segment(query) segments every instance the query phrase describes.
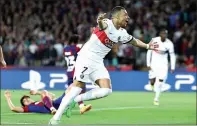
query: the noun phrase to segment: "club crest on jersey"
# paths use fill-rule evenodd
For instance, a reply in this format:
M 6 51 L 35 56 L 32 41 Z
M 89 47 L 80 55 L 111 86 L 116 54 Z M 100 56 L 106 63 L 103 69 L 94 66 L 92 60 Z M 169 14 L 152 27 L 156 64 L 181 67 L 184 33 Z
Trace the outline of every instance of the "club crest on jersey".
M 109 48 L 111 49 L 115 43 L 108 38 L 105 39 L 103 44 Z
M 82 75 L 81 73 L 80 78 L 83 79 L 84 77 L 83 73 Z

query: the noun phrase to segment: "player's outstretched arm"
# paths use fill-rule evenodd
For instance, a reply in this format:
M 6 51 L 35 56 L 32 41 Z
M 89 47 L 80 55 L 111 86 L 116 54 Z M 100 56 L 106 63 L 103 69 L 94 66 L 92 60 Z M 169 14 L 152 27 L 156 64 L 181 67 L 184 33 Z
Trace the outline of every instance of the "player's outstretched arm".
M 0 66 L 6 67 L 6 63 L 4 59 L 3 53 L 1 45 L 0 46 Z
M 105 19 L 106 13 L 102 13 L 104 14 L 100 14 L 97 19 L 97 23 L 98 23 L 99 30 L 104 30 L 109 26 L 103 21 L 104 17 Z
M 30 94 L 33 95 L 40 95 L 42 97 L 47 96 L 51 98 L 52 100 L 55 99 L 55 94 L 52 93 L 47 91 L 48 90 L 37 91 L 39 90 L 30 90 Z
M 154 50 L 158 48 L 158 44 L 155 42 L 156 43 L 151 43 L 151 42 L 148 44 L 145 43 L 138 39 L 133 38 L 130 43 L 131 44 L 137 47 L 144 48 L 152 50 Z
M 24 112 L 24 109 L 22 107 L 18 107 L 14 106 L 14 104 L 12 102 L 11 97 L 11 93 L 9 91 L 5 91 L 5 97 L 7 101 L 9 107 L 11 111 L 16 112 L 22 112 L 20 113 Z

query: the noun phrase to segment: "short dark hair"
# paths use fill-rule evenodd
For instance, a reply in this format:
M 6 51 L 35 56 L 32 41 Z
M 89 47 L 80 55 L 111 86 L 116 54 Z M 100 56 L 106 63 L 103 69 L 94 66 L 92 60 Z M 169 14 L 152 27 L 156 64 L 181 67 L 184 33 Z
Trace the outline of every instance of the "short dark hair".
M 21 97 L 20 102 L 22 106 L 25 106 L 23 102 L 23 101 L 25 98 L 29 98 L 31 97 L 27 95 L 23 95 L 25 96 Z
M 118 12 L 122 10 L 125 10 L 125 8 L 121 6 L 117 6 L 113 8 L 111 12 L 111 17 Z
M 163 32 L 169 33 L 168 32 L 166 28 L 161 28 L 160 31 L 160 33 Z
M 69 45 L 73 43 L 76 44 L 77 44 L 79 39 L 79 35 L 75 34 L 71 36 L 68 43 Z

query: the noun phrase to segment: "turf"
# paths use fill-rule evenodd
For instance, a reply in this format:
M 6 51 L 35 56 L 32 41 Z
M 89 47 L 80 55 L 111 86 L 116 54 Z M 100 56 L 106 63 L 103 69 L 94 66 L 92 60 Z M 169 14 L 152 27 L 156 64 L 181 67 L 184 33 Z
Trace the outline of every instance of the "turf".
M 93 105 L 93 109 L 89 112 L 84 114 L 80 116 L 78 106 L 73 110 L 72 118 L 66 118 L 65 114 L 62 118 L 61 124 L 192 124 L 192 125 L 196 124 L 196 93 L 179 93 L 165 92 L 161 97 L 160 106 L 153 106 L 152 101 L 154 94 L 151 92 L 113 92 L 113 94 L 105 98 L 97 100 L 91 101 L 86 102 L 86 104 L 90 103 Z M 5 91 L 1 90 L 1 124 L 47 124 L 52 115 L 44 114 L 24 114 L 14 113 L 10 111 L 7 105 L 6 101 L 4 97 L 4 92 Z M 18 106 L 19 105 L 19 98 L 24 94 L 28 94 L 28 91 L 22 91 L 17 90 L 11 91 L 13 103 Z M 51 91 L 58 96 L 61 95 L 62 91 Z M 34 98 L 39 100 L 39 96 L 32 96 Z

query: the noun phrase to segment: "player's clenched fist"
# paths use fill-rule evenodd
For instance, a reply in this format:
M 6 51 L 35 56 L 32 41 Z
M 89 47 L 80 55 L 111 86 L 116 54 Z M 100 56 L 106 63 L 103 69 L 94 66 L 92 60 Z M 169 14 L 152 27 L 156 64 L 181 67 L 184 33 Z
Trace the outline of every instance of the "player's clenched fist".
M 4 94 L 6 98 L 10 98 L 11 96 L 11 94 L 7 89 Z
M 35 90 L 30 90 L 30 94 L 33 95 L 34 95 L 38 92 Z
M 104 14 L 100 14 L 97 19 L 98 22 L 102 21 L 105 17 L 106 15 L 106 13 L 102 13 Z

